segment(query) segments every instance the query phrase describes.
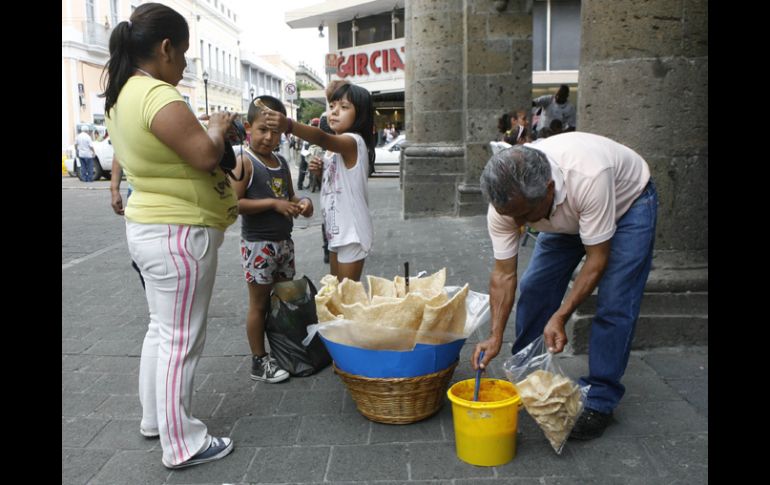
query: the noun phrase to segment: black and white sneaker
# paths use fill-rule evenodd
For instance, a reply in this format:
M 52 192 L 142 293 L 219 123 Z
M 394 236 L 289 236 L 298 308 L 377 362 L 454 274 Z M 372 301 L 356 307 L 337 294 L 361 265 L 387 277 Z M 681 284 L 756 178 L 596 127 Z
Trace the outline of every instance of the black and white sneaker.
M 251 379 L 253 380 L 271 383 L 277 383 L 285 380 L 290 377 L 289 373 L 285 370 L 280 368 L 276 360 L 269 354 L 269 353 L 260 358 L 253 356 L 252 361 Z
M 177 469 L 201 464 L 220 459 L 226 456 L 232 451 L 234 446 L 232 440 L 227 437 L 218 438 L 212 437 L 211 442 L 208 448 L 198 453 L 186 461 L 176 465 L 170 465 L 163 461 L 164 466 L 170 469 Z

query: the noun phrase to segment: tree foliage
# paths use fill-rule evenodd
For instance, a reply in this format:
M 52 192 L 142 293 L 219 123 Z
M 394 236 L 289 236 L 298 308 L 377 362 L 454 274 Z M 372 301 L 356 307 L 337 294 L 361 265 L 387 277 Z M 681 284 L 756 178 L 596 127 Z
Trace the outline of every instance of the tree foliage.
M 311 119 L 316 118 L 321 116 L 325 110 L 325 105 L 311 101 L 302 98 L 302 90 L 315 90 L 316 88 L 308 83 L 301 81 L 296 82 L 298 94 L 298 102 L 299 106 L 298 110 L 297 119 L 304 124 L 309 124 Z

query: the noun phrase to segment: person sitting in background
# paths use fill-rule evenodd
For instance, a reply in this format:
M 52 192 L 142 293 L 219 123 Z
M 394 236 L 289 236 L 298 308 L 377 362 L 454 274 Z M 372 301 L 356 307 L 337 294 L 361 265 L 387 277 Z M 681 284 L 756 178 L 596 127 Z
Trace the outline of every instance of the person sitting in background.
M 563 131 L 574 131 L 576 126 L 576 111 L 574 106 L 568 102 L 569 87 L 563 83 L 555 95 L 546 95 L 538 97 L 532 101 L 532 106 L 542 108 L 536 129 L 538 133 L 538 139 L 540 136 L 540 132 L 544 127 L 549 127 L 552 120 L 559 119 L 562 123 L 562 127 Z

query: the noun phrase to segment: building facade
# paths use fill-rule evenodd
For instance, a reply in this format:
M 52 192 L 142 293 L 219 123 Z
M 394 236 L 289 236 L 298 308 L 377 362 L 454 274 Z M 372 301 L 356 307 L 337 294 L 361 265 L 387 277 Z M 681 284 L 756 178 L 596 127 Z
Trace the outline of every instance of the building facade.
M 344 79 L 364 87 L 372 93 L 377 112 L 375 122 L 379 129 L 392 122 L 401 132 L 405 127 L 405 96 L 407 55 L 404 2 L 394 2 L 387 0 L 365 1 L 328 0 L 312 7 L 286 12 L 286 23 L 293 28 L 318 27 L 321 32 L 327 26 L 329 51 L 327 56 L 328 80 Z M 559 84 L 568 84 L 571 88 L 572 102 L 576 103 L 578 75 L 580 36 L 580 0 L 539 0 L 534 2 L 531 15 L 532 27 L 532 97 L 552 93 Z M 515 106 L 506 104 L 499 107 L 500 113 L 529 105 Z M 320 100 L 324 98 L 323 91 L 306 93 Z M 490 25 L 491 36 L 499 35 L 498 25 Z
M 62 151 L 72 144 L 76 135 L 75 128 L 78 123 L 104 124 L 104 99 L 98 96 L 104 91 L 101 81 L 104 67 L 109 57 L 109 38 L 113 28 L 121 21 L 128 19 L 135 8 L 146 2 L 137 0 L 62 0 Z M 207 93 L 210 109 L 224 109 L 237 110 L 241 105 L 239 34 L 237 14 L 222 0 L 159 0 L 184 16 L 190 29 L 190 48 L 186 54 L 187 64 L 184 75 L 177 88 L 187 103 L 196 114 L 204 113 Z M 208 74 L 208 94 L 204 80 L 204 73 Z
M 284 98 L 284 88 L 286 83 L 292 81 L 285 69 L 280 69 L 275 65 L 252 53 L 247 53 L 242 53 L 241 76 L 243 87 L 240 111 L 247 113 L 249 108 L 249 103 L 255 96 L 269 95 L 281 100 L 286 104 Z M 288 114 L 290 106 L 286 105 L 287 112 Z

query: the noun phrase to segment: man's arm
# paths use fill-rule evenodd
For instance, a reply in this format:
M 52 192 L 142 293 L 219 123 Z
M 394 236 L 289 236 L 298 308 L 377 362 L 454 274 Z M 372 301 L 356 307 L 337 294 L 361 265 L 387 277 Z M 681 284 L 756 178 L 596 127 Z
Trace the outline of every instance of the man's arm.
M 549 352 L 558 353 L 562 351 L 567 342 L 567 338 L 564 328 L 570 316 L 575 310 L 593 291 L 597 286 L 607 266 L 610 252 L 611 239 L 595 245 L 585 245 L 586 261 L 575 279 L 571 290 L 559 308 L 549 320 L 544 330 L 544 340 Z
M 474 370 L 480 368 L 477 364 L 479 354 L 482 350 L 486 353 L 480 366 L 483 370 L 487 365 L 500 351 L 502 344 L 504 331 L 513 306 L 517 281 L 517 264 L 518 254 L 508 259 L 502 260 L 496 260 L 490 279 L 489 291 L 490 297 L 491 329 L 489 338 L 477 344 L 474 351 L 471 364 Z

